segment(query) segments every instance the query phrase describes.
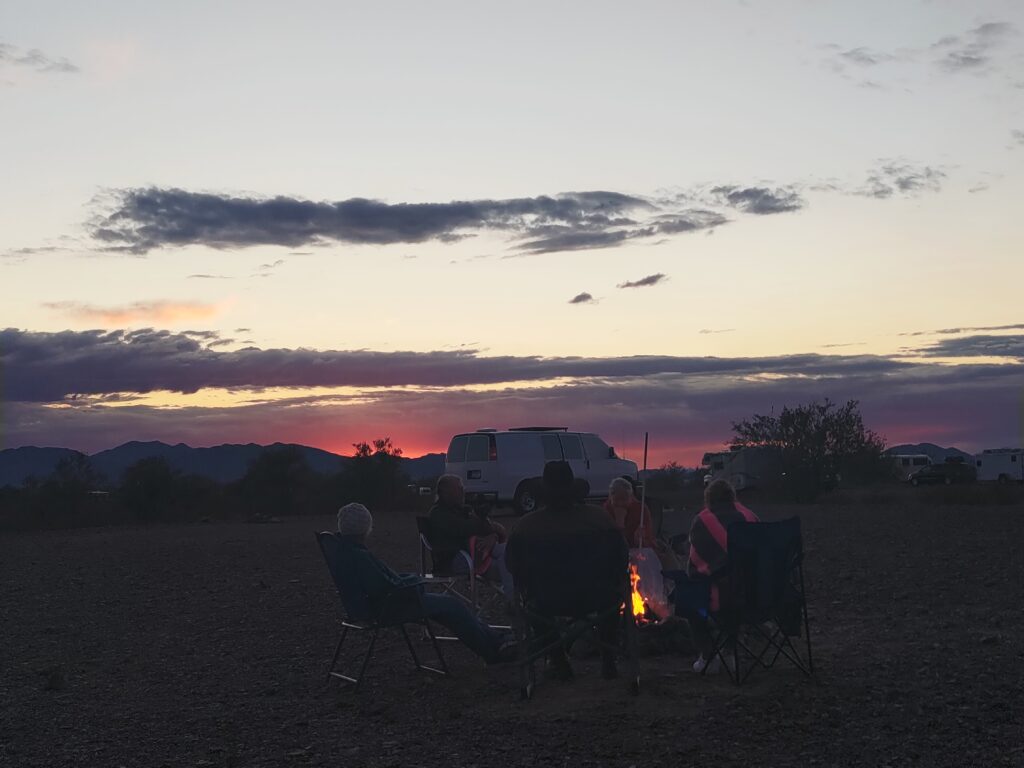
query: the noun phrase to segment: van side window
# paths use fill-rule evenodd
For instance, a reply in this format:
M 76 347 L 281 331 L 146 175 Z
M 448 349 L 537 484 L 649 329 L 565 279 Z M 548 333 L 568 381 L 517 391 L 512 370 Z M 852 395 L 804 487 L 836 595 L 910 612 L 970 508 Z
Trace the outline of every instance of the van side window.
M 464 434 L 453 438 L 447 452 L 446 457 L 446 462 L 464 462 L 466 455 L 466 449 L 468 437 Z
M 928 459 L 923 457 L 913 458 L 913 466 L 924 466 L 928 464 Z
M 610 447 L 601 439 L 595 435 L 582 435 L 583 446 L 590 461 L 603 460 L 610 458 Z
M 582 446 L 578 435 L 559 435 L 565 460 L 583 460 L 583 455 Z
M 483 435 L 473 435 L 469 436 L 466 454 L 466 461 L 470 462 L 489 461 L 489 436 Z
M 557 436 L 549 434 L 543 434 L 542 439 L 544 458 L 544 462 L 553 461 L 558 461 L 562 460 L 562 450 Z
M 1015 454 L 1011 455 L 1011 462 L 1014 462 L 1014 464 L 1017 460 L 1017 456 L 1018 455 Z

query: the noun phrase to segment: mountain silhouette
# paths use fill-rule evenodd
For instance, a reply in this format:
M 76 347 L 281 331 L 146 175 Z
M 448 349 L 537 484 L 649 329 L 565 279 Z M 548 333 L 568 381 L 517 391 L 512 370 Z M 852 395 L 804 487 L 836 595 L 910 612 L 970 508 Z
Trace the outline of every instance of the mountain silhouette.
M 240 479 L 254 460 L 264 451 L 288 447 L 298 449 L 315 472 L 329 474 L 337 472 L 350 457 L 303 445 L 276 443 L 266 446 L 255 444 L 227 444 L 205 448 L 194 448 L 182 443 L 171 445 L 157 441 L 145 442 L 132 441 L 119 446 L 92 454 L 89 458 L 94 468 L 110 483 L 116 485 L 127 468 L 143 458 L 162 457 L 174 469 L 225 483 Z M 80 453 L 71 449 L 28 447 L 0 450 L 0 488 L 7 485 L 21 487 L 29 476 L 42 480 L 52 474 L 60 460 Z M 414 458 L 401 458 L 403 469 L 413 479 L 434 478 L 444 471 L 444 454 L 436 453 Z

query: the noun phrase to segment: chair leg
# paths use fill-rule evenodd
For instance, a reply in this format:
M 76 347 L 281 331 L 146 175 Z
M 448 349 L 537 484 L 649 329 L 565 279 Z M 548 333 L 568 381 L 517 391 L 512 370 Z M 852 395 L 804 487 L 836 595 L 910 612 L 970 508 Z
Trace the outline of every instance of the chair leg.
M 364 677 L 367 666 L 374 649 L 379 629 L 375 628 L 371 637 L 369 645 L 358 676 L 355 681 L 354 687 L 357 692 Z
M 429 666 L 423 665 L 419 668 L 447 677 L 450 673 L 436 636 L 428 620 L 424 618 L 423 623 L 426 631 L 430 638 L 441 669 L 437 669 Z
M 807 603 L 802 563 L 798 567 L 799 572 L 801 593 L 803 618 L 807 652 L 808 668 L 810 676 L 814 679 L 814 672 L 809 625 L 807 610 Z
M 343 627 L 342 632 L 333 655 L 331 663 L 329 667 L 327 675 L 329 680 L 334 676 L 333 674 L 343 644 L 346 638 L 348 631 L 348 627 Z
M 404 624 L 400 624 L 399 627 L 406 644 L 409 650 L 417 670 L 419 670 L 423 668 Z

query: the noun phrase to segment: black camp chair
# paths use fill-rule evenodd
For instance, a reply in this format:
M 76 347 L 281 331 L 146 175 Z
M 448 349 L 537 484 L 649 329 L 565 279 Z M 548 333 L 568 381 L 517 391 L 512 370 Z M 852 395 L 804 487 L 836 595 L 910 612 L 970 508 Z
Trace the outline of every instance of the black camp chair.
M 734 523 L 728 528 L 728 565 L 724 574 L 715 576 L 721 592 L 721 610 L 712 616 L 713 644 L 712 658 L 719 656 L 733 682 L 741 685 L 757 667 L 768 669 L 782 656 L 812 679 L 814 672 L 804 584 L 802 535 L 799 516 L 778 522 Z M 805 652 L 801 653 L 792 640 L 803 636 Z
M 336 534 L 322 531 L 315 536 L 340 597 L 343 609 L 342 630 L 327 675 L 353 685 L 358 690 L 381 630 L 393 629 L 400 632 L 408 648 L 417 669 L 445 676 L 449 673 L 434 632 L 424 613 L 420 597 L 421 583 L 411 583 L 397 588 L 387 596 L 376 610 L 371 609 L 366 593 L 354 568 L 345 558 Z M 363 655 L 358 675 L 352 676 L 336 670 L 342 647 L 350 630 L 371 633 L 368 645 Z M 419 624 L 431 641 L 438 659 L 440 668 L 421 663 L 407 631 L 405 624 Z
M 620 532 L 612 529 L 575 537 L 572 542 L 549 540 L 542 542 L 531 542 L 530 546 L 543 550 L 534 554 L 531 560 L 541 565 L 535 573 L 516 573 L 515 625 L 519 640 L 520 691 L 522 699 L 531 699 L 536 685 L 535 663 L 560 646 L 568 654 L 573 644 L 585 634 L 592 633 L 601 649 L 610 651 L 626 663 L 626 678 L 631 692 L 638 695 L 640 684 L 637 647 L 637 627 L 631 608 L 631 588 L 628 565 L 628 550 Z M 608 546 L 621 549 L 621 580 L 615 589 L 617 596 L 601 605 L 566 604 L 560 605 L 544 605 L 545 585 L 570 579 L 578 583 L 590 576 L 595 584 L 607 581 L 608 574 L 595 571 L 595 559 L 585 555 L 575 558 L 566 553 L 586 553 L 607 551 Z M 613 644 L 600 639 L 600 627 L 607 621 L 617 622 L 617 637 Z
M 461 550 L 456 554 L 461 566 L 458 572 L 452 570 L 439 569 L 433 558 L 432 531 L 432 523 L 429 517 L 420 516 L 416 518 L 420 547 L 420 573 L 425 583 L 442 585 L 443 591 L 456 595 L 470 604 L 478 615 L 504 594 L 499 587 L 476 572 L 475 557 L 475 537 L 470 537 L 467 549 Z M 492 627 L 507 629 L 507 625 L 492 625 Z

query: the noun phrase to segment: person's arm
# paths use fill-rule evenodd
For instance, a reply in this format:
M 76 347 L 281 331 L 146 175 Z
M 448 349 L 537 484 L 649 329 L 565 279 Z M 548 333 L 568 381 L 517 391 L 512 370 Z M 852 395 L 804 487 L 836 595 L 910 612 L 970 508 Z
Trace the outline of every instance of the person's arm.
M 382 599 L 396 589 L 409 583 L 379 559 L 367 550 L 359 557 L 360 580 L 369 598 L 374 601 Z

